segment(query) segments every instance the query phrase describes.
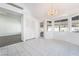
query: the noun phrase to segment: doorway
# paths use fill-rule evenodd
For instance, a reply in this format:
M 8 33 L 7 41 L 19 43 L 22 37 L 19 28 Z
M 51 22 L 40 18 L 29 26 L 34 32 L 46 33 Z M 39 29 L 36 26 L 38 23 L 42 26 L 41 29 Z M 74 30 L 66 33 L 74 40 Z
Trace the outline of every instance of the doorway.
M 12 11 L 2 8 L 0 8 L 0 47 L 1 47 L 13 44 L 17 43 L 22 42 L 21 37 L 21 21 L 22 17 L 21 19 L 22 16 L 23 15 L 16 12 Z

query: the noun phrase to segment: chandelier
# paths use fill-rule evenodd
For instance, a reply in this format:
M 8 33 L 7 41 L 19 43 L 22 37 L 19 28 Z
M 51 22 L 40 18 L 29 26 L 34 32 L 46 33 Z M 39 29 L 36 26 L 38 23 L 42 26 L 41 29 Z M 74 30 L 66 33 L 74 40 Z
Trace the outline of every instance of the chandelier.
M 57 11 L 51 7 L 48 9 L 48 16 L 55 16 L 57 13 Z

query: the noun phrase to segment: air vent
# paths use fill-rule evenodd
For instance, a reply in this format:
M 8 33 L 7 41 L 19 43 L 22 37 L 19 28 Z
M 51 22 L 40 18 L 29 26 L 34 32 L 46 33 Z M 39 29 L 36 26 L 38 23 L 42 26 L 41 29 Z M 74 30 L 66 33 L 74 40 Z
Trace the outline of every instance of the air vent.
M 12 3 L 7 3 L 7 4 L 17 8 L 23 10 L 23 8 L 19 6 Z

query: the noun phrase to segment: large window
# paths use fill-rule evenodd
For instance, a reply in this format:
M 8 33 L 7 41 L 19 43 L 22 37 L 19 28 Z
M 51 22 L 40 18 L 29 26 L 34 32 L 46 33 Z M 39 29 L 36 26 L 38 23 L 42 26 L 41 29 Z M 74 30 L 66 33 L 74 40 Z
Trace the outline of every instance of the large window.
M 79 32 L 79 16 L 74 16 L 76 17 L 72 17 L 72 32 Z
M 52 31 L 52 21 L 47 21 L 47 31 Z
M 60 20 L 56 20 L 54 23 L 54 30 L 60 32 L 67 32 L 68 30 L 68 19 L 64 19 Z
M 44 31 L 44 26 L 43 22 L 40 22 L 40 30 L 43 31 Z

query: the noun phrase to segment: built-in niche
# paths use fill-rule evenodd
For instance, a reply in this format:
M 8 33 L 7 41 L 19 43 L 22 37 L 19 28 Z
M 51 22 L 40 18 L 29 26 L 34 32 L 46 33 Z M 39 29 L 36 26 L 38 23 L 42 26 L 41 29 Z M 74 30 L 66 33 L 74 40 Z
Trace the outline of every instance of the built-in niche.
M 44 37 L 44 23 L 42 22 L 40 22 L 40 37 Z
M 47 21 L 47 31 L 51 31 L 52 29 L 52 21 Z

